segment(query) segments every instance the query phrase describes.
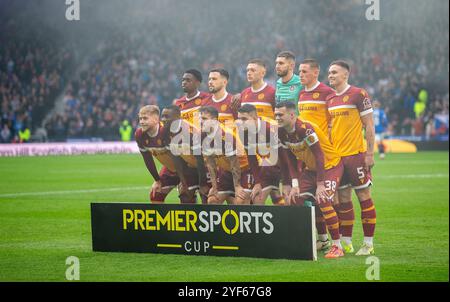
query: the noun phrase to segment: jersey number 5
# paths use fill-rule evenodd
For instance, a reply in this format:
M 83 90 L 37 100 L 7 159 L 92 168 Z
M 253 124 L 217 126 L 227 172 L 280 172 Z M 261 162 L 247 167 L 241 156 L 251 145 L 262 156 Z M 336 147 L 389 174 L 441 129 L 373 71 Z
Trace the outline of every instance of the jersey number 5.
M 364 167 L 358 167 L 357 170 L 358 176 L 361 180 L 362 179 L 366 176 L 365 175 L 363 168 L 364 170 Z

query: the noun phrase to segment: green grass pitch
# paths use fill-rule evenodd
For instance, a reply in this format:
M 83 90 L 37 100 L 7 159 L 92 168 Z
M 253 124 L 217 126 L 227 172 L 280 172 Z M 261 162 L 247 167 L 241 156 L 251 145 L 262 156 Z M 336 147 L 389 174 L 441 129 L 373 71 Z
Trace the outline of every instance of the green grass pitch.
M 148 191 L 152 182 L 140 155 L 91 155 L 87 156 L 72 156 L 9 158 L 0 158 L 0 281 L 65 281 L 66 261 L 67 256 L 77 256 L 80 260 L 80 281 L 319 281 L 366 281 L 366 258 L 349 255 L 337 260 L 326 260 L 321 253 L 317 262 L 244 258 L 125 253 L 100 253 L 92 251 L 90 225 L 90 202 L 148 202 Z M 380 281 L 449 281 L 449 152 L 421 152 L 416 154 L 388 154 L 384 161 L 377 160 L 373 171 L 374 179 L 373 196 L 377 211 L 375 250 L 380 263 Z M 354 243 L 356 250 L 362 240 L 359 206 L 354 198 L 357 219 L 354 231 Z M 168 200 L 175 202 L 175 194 L 171 193 Z

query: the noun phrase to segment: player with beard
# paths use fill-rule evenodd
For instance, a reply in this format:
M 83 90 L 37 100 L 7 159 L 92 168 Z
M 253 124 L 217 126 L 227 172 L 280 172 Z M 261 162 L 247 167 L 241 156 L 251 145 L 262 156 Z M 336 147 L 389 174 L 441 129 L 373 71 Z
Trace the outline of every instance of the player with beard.
M 210 91 L 211 95 L 203 100 L 202 107 L 210 106 L 215 108 L 218 112 L 219 116 L 218 117 L 219 122 L 225 125 L 227 121 L 232 122 L 237 118 L 237 112 L 231 107 L 231 103 L 233 95 L 227 92 L 227 86 L 229 78 L 229 74 L 226 70 L 222 69 L 214 69 L 209 72 L 208 83 L 209 93 Z
M 250 204 L 250 194 L 254 185 L 252 175 L 244 148 L 234 128 L 228 129 L 218 121 L 219 113 L 215 107 L 207 106 L 200 109 L 202 124 L 202 130 L 201 151 L 211 176 L 211 182 L 212 186 L 208 196 L 208 204 L 222 204 L 226 199 L 229 204 Z
M 296 59 L 294 54 L 290 51 L 282 51 L 277 55 L 275 63 L 275 67 L 276 73 L 279 78 L 276 83 L 276 91 L 275 96 L 276 104 L 281 103 L 279 102 L 287 101 L 295 104 L 298 115 L 298 110 L 297 106 L 300 90 L 301 92 L 302 86 L 299 76 L 294 73 L 296 63 Z

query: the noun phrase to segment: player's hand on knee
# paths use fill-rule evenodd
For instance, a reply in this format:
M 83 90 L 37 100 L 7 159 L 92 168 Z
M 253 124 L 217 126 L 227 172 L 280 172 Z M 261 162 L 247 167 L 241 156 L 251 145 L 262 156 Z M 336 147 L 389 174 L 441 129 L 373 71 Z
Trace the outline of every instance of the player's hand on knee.
M 290 191 L 287 199 L 288 199 L 289 204 L 295 204 L 295 200 L 300 197 L 300 191 L 299 187 L 293 187 Z
M 251 200 L 255 201 L 253 202 L 259 204 L 260 203 L 262 195 L 262 188 L 261 184 L 257 183 L 258 184 L 255 184 L 250 195 Z
M 218 204 L 219 202 L 218 197 L 216 196 L 209 196 L 207 200 L 207 203 L 210 204 Z
M 162 186 L 161 181 L 155 181 L 152 186 L 151 190 L 152 192 L 161 193 L 162 189 Z
M 283 185 L 282 189 L 282 193 L 283 197 L 287 203 L 288 201 L 289 203 L 289 198 L 290 192 L 292 189 L 293 188 L 289 185 Z
M 186 195 L 188 192 L 188 187 L 186 183 L 182 182 L 180 182 L 178 186 L 179 195 Z
M 316 200 L 318 204 L 324 203 L 328 201 L 330 201 L 330 199 L 328 196 L 328 195 L 327 191 L 323 182 L 319 182 L 317 183 L 316 196 Z
M 204 196 L 208 196 L 208 194 L 210 190 L 209 186 L 207 185 L 201 185 L 198 190 L 200 194 Z
M 211 196 L 212 197 L 218 198 L 218 191 L 217 187 L 213 186 L 209 191 L 208 196 L 208 200 Z
M 240 199 L 244 200 L 248 198 L 247 194 L 242 187 L 242 186 L 239 185 L 235 187 L 235 194 L 236 198 L 240 198 Z

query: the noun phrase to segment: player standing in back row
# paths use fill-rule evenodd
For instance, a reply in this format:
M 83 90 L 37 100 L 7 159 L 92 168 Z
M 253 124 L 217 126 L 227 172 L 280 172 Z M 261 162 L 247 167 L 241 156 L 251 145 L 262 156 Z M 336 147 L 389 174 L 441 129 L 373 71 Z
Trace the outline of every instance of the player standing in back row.
M 181 114 L 181 118 L 187 121 L 192 124 L 194 120 L 194 116 L 198 111 L 201 107 L 203 99 L 207 98 L 209 95 L 209 93 L 199 91 L 199 88 L 202 81 L 202 75 L 198 70 L 194 69 L 189 69 L 184 72 L 182 79 L 181 85 L 185 95 L 178 99 L 174 101 L 174 105 L 179 106 Z
M 301 120 L 310 122 L 318 126 L 323 133 L 329 136 L 330 115 L 329 114 L 326 102 L 327 97 L 335 91 L 328 86 L 318 81 L 320 70 L 320 66 L 316 60 L 312 59 L 305 59 L 300 63 L 299 70 L 300 81 L 304 88 L 300 92 L 298 103 L 299 117 Z M 318 238 L 316 246 L 318 251 L 324 251 L 331 247 L 331 243 L 328 239 L 326 222 L 321 211 L 316 211 L 316 225 L 318 236 Z M 305 195 L 309 198 L 304 202 L 315 204 L 314 194 L 310 195 Z M 302 172 L 308 173 L 306 170 Z
M 275 89 L 264 80 L 266 73 L 266 63 L 261 59 L 253 59 L 248 62 L 247 69 L 247 80 L 251 86 L 243 90 L 240 95 L 241 106 L 250 105 L 254 106 L 257 111 L 257 117 L 268 122 L 275 122 L 274 117 L 275 95 Z M 280 205 L 284 205 L 285 203 L 284 199 L 278 189 L 274 189 L 270 194 L 273 204 Z
M 372 183 L 370 171 L 374 164 L 374 141 L 375 133 L 373 119 L 373 110 L 370 98 L 365 90 L 348 84 L 350 69 L 349 64 L 344 61 L 339 60 L 331 63 L 328 74 L 329 82 L 336 92 L 326 100 L 331 117 L 331 137 L 332 143 L 341 156 L 344 167 L 344 172 L 339 189 L 339 199 L 338 212 L 340 224 L 341 240 L 344 250 L 348 253 L 353 252 L 352 239 L 352 234 L 354 219 L 354 212 L 351 197 L 353 187 L 361 206 L 361 216 L 364 235 L 364 243 L 356 255 L 367 255 L 374 254 L 373 239 L 376 221 L 375 207 L 371 197 L 370 188 Z M 365 131 L 367 144 L 365 143 L 363 135 L 363 127 Z
M 211 95 L 203 100 L 202 107 L 210 106 L 215 108 L 218 112 L 219 116 L 218 117 L 219 122 L 225 125 L 227 121 L 232 123 L 237 117 L 237 111 L 231 107 L 231 103 L 233 95 L 227 92 L 227 86 L 229 78 L 229 74 L 226 70 L 222 69 L 214 69 L 209 72 L 208 81 L 208 88 Z
M 297 103 L 299 98 L 299 94 L 302 88 L 299 76 L 294 73 L 296 62 L 295 56 L 292 52 L 288 51 L 283 51 L 278 54 L 276 58 L 275 64 L 275 68 L 277 75 L 279 78 L 276 83 L 276 91 L 275 95 L 276 103 L 277 104 L 281 102 L 286 101 L 294 103 L 297 109 L 297 116 L 298 112 Z

